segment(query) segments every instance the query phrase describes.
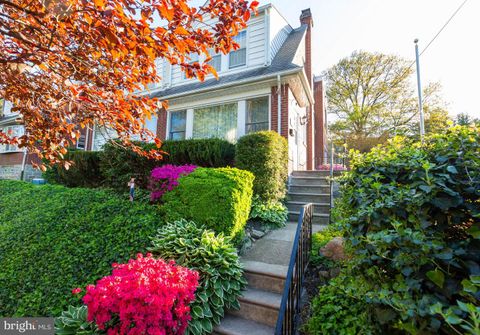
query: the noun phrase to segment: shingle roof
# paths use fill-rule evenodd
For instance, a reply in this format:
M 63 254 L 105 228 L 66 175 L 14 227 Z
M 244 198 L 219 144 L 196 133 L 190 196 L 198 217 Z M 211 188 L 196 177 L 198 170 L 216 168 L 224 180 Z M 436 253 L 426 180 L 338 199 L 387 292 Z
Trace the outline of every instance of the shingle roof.
M 289 35 L 277 53 L 269 66 L 253 69 L 230 75 L 221 76 L 218 80 L 214 78 L 206 80 L 203 83 L 198 81 L 183 85 L 169 88 L 153 93 L 152 97 L 162 98 L 177 95 L 202 89 L 218 87 L 249 79 L 253 79 L 257 77 L 262 80 L 267 76 L 273 76 L 281 72 L 298 69 L 300 71 L 303 67 L 292 63 L 295 55 L 307 29 L 307 25 L 302 25 L 302 26 L 291 31 Z

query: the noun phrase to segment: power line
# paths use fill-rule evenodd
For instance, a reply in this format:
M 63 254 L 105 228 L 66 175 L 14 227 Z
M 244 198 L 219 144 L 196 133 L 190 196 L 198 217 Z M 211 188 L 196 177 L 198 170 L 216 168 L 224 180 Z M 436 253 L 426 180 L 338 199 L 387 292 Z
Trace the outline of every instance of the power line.
M 436 39 L 448 25 L 457 14 L 463 7 L 468 1 L 469 0 L 464 0 L 461 4 L 450 17 L 437 33 L 422 51 L 421 50 L 420 57 L 428 48 Z

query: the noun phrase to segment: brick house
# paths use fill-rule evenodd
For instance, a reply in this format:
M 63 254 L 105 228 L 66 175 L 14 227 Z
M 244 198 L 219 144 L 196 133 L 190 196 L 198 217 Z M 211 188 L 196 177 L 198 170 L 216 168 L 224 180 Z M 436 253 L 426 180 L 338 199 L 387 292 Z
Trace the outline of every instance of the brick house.
M 146 127 L 161 139 L 177 140 L 189 138 L 221 137 L 233 142 L 247 133 L 262 130 L 275 130 L 288 140 L 289 152 L 289 170 L 311 170 L 326 161 L 326 119 L 323 82 L 312 75 L 312 35 L 313 19 L 310 9 L 302 10 L 297 28 L 292 27 L 272 4 L 268 4 L 258 9 L 258 15 L 251 18 L 247 27 L 235 37 L 241 48 L 226 55 L 212 53 L 211 65 L 215 67 L 219 76 L 218 80 L 212 76 L 201 82 L 196 79 L 188 79 L 178 66 L 173 66 L 161 58 L 157 62 L 157 70 L 162 78 L 161 82 L 142 92 L 169 102 L 169 109 L 159 111 L 158 115 L 147 121 Z M 0 178 L 30 178 L 31 162 L 34 158 L 17 149 L 1 147 L 0 152 Z M 86 150 L 99 150 L 109 137 L 115 136 L 94 126 L 83 131 L 76 148 Z M 5 112 L 0 117 L 0 131 L 10 129 L 21 132 L 23 127 L 15 123 L 16 116 Z M 202 56 L 190 55 L 192 61 L 203 61 Z

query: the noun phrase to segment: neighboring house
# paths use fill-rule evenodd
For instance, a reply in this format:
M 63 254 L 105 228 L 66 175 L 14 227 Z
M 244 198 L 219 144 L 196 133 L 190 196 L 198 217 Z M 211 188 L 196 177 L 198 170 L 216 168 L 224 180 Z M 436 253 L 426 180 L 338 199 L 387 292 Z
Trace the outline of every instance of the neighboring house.
M 33 169 L 32 163 L 38 163 L 39 162 L 37 157 L 28 153 L 23 149 L 19 148 L 15 145 L 0 145 L 0 179 L 19 179 L 30 180 L 41 175 L 41 173 L 37 170 Z M 0 99 L 0 131 L 15 136 L 21 136 L 24 132 L 24 127 L 19 123 L 18 114 L 12 113 L 11 110 L 11 104 L 3 99 Z
M 261 130 L 274 130 L 289 140 L 289 171 L 298 170 L 313 169 L 322 163 L 326 153 L 325 112 L 323 105 L 323 83 L 312 76 L 312 56 L 311 52 L 313 19 L 309 8 L 301 12 L 299 28 L 293 28 L 284 18 L 273 5 L 266 5 L 258 9 L 258 15 L 251 18 L 246 29 L 240 32 L 235 38 L 241 48 L 226 55 L 214 54 L 210 64 L 215 67 L 219 76 L 218 80 L 212 76 L 203 82 L 196 79 L 186 79 L 179 66 L 173 66 L 163 59 L 158 62 L 158 70 L 163 81 L 156 86 L 152 86 L 147 93 L 162 100 L 168 100 L 169 109 L 160 111 L 157 120 L 150 123 L 149 129 L 155 132 L 160 139 L 174 139 L 220 137 L 233 142 L 245 134 Z M 191 61 L 203 61 L 196 55 L 191 55 Z
M 233 142 L 243 135 L 260 130 L 275 130 L 288 140 L 289 152 L 289 170 L 311 170 L 326 162 L 326 112 L 324 106 L 324 90 L 322 81 L 312 76 L 312 35 L 313 19 L 309 8 L 301 12 L 299 27 L 293 28 L 272 4 L 258 8 L 258 16 L 252 16 L 247 28 L 234 37 L 241 48 L 226 55 L 212 53 L 211 65 L 215 67 L 219 76 L 218 80 L 211 75 L 203 83 L 196 79 L 187 79 L 179 67 L 170 65 L 167 61 L 159 59 L 157 63 L 162 81 L 143 93 L 168 101 L 170 109 L 159 111 L 158 116 L 147 121 L 146 127 L 161 139 L 178 140 L 188 138 L 221 137 Z M 31 179 L 31 163 L 35 158 L 16 147 L 1 146 L 0 151 L 0 178 Z M 112 134 L 97 127 L 91 127 L 82 131 L 76 148 L 86 150 L 99 150 Z M 10 113 L 8 108 L 3 108 L 4 112 L 0 114 L 0 131 L 23 132 L 23 126 L 16 123 L 16 116 Z M 203 61 L 203 56 L 190 55 L 191 61 Z

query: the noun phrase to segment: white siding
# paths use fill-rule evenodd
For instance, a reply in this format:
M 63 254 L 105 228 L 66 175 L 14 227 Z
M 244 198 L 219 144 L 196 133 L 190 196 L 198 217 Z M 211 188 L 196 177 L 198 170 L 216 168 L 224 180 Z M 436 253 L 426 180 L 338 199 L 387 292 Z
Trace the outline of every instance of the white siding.
M 265 62 L 265 40 L 266 36 L 265 21 L 263 17 L 264 14 L 260 14 L 256 17 L 251 19 L 247 32 L 247 40 L 248 38 L 247 49 L 248 56 L 247 65 L 250 67 L 262 66 Z
M 269 30 L 270 34 L 269 38 L 270 44 L 270 62 L 274 58 L 276 54 L 285 41 L 289 34 L 292 30 L 292 28 L 280 13 L 273 6 L 270 11 L 270 23 Z

